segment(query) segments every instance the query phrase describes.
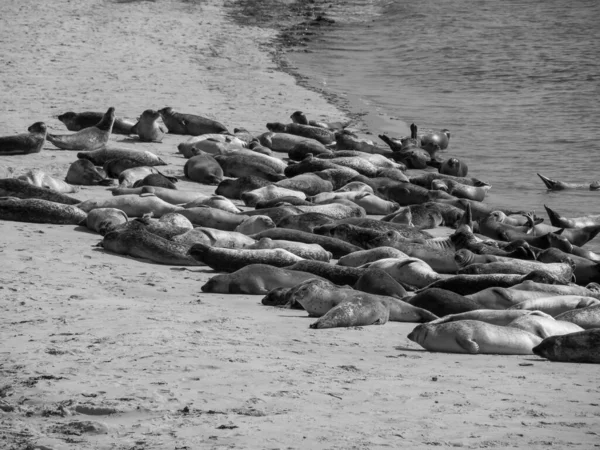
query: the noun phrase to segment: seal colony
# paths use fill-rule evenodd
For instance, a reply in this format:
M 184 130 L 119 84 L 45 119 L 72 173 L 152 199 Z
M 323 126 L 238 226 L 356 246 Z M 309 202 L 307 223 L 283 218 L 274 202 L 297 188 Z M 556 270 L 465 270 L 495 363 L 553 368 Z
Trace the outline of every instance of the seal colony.
M 166 177 L 154 167 L 165 163 L 149 151 L 116 147 L 107 144 L 116 119 L 115 107 L 102 114 L 68 112 L 58 117 L 69 129 L 79 129 L 72 135 L 47 134 L 48 141 L 61 149 L 81 150 L 65 179 L 77 185 L 119 183 L 119 188 L 111 187 L 113 198 L 79 201 L 60 192 L 76 193 L 78 189 L 32 170 L 28 174 L 0 180 L 5 198 L 0 202 L 0 220 L 85 225 L 105 237 L 97 245 L 105 251 L 143 259 L 157 264 L 209 267 L 226 275 L 216 275 L 201 287 L 203 292 L 244 293 L 283 299 L 262 302 L 284 308 L 305 308 L 318 302 L 320 319 L 309 327 L 318 329 L 383 324 L 401 315 L 403 321 L 430 322 L 420 325 L 407 337 L 431 352 L 533 354 L 535 349 L 551 348 L 543 340 L 584 330 L 577 323 L 580 310 L 586 317 L 586 330 L 600 327 L 600 316 L 595 312 L 600 304 L 600 256 L 580 249 L 600 232 L 598 221 L 557 220 L 560 215 L 546 207 L 560 228 L 540 223 L 542 220 L 527 211 L 492 208 L 483 202 L 491 186 L 484 181 L 468 176 L 467 164 L 454 157 L 442 158 L 442 151 L 450 151 L 450 130 L 419 134 L 417 125 L 411 124 L 411 136 L 380 136 L 383 143 L 363 139 L 344 122 L 335 125 L 306 120 L 304 113 L 292 113 L 293 123 L 267 122 L 263 135 L 254 136 L 245 129 L 232 133 L 221 123 L 193 113 L 177 113 L 170 107 L 143 110 L 139 121 L 125 131 L 139 134 L 139 142 L 162 141 L 165 132 L 194 136 L 177 147 L 187 160 L 175 174 L 199 184 L 216 186 L 213 196 L 178 190 L 174 177 Z M 27 135 L 0 138 L 8 153 L 40 151 L 46 137 L 45 124 L 29 127 L 42 129 L 41 144 Z M 561 347 L 560 360 L 598 362 L 595 351 L 584 338 L 569 341 L 569 347 Z M 544 318 L 488 321 L 490 314 L 473 315 L 474 311 L 532 311 Z M 73 169 L 77 163 L 90 165 L 84 169 L 93 175 L 75 176 Z M 334 302 L 323 300 L 339 289 Z M 537 355 L 549 355 L 547 350 L 536 350 Z M 531 282 L 542 283 L 544 288 L 531 286 Z M 325 288 L 312 286 L 317 279 Z M 233 190 L 230 187 L 233 181 L 241 183 Z M 578 356 L 563 355 L 570 350 Z M 384 215 L 382 220 L 368 215 Z

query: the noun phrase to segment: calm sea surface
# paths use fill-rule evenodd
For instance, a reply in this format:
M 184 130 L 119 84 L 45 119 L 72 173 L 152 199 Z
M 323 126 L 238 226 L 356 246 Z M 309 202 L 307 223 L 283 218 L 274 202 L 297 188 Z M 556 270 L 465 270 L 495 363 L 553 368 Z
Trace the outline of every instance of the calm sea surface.
M 455 156 L 467 161 L 471 175 L 493 184 L 486 202 L 510 208 L 532 210 L 545 218 L 544 203 L 567 217 L 600 213 L 600 192 L 576 191 L 548 192 L 536 173 L 568 182 L 591 182 L 600 178 L 600 2 L 593 0 L 499 1 L 495 0 L 347 1 L 334 0 L 326 14 L 337 22 L 308 44 L 308 52 L 293 52 L 287 56 L 299 73 L 308 76 L 316 86 L 346 97 L 353 111 L 367 113 L 364 120 L 377 142 L 377 133 L 386 132 L 393 136 L 410 134 L 406 124 L 413 122 L 423 129 L 449 128 L 452 134 L 449 147 L 442 157 Z M 600 241 L 598 237 L 589 247 L 600 251 Z

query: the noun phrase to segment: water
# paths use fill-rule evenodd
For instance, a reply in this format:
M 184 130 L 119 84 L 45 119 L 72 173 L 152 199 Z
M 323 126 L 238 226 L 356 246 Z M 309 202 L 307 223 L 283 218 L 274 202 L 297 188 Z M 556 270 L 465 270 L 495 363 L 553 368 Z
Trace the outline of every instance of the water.
M 600 213 L 600 192 L 578 191 L 548 192 L 536 173 L 568 182 L 590 182 L 600 179 L 600 146 L 597 141 L 600 134 L 600 4 L 595 0 L 511 0 L 500 2 L 493 0 L 423 0 L 418 2 L 377 0 L 349 1 L 334 0 L 326 11 L 337 22 L 308 43 L 308 52 L 292 52 L 287 56 L 299 73 L 308 76 L 316 86 L 345 97 L 353 111 L 368 113 L 363 120 L 377 141 L 376 135 L 384 131 L 393 136 L 410 134 L 406 124 L 414 122 L 422 129 L 450 129 L 452 135 L 449 147 L 441 157 L 457 156 L 468 163 L 470 174 L 493 185 L 486 202 L 509 208 L 531 210 L 545 218 L 544 203 L 567 217 Z M 600 251 L 598 237 L 589 247 Z

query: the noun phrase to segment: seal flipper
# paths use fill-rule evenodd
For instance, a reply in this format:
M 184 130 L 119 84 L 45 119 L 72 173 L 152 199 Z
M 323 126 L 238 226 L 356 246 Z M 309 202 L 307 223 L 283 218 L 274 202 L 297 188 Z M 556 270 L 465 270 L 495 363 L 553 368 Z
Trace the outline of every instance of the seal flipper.
M 456 342 L 461 348 L 465 349 L 468 353 L 473 354 L 478 354 L 479 352 L 479 346 L 476 342 L 471 339 L 465 337 L 459 336 L 456 337 Z

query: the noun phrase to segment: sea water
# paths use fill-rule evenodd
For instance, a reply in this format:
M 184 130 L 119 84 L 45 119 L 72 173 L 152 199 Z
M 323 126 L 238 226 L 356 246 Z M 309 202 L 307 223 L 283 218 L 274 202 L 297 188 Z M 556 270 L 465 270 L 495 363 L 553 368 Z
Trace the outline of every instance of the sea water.
M 506 208 L 531 211 L 547 219 L 543 204 L 568 217 L 600 213 L 600 192 L 580 191 L 549 192 L 536 173 L 561 181 L 589 183 L 600 178 L 600 3 L 596 0 L 423 0 L 417 1 L 355 0 L 347 1 L 333 0 L 325 14 L 336 21 L 332 26 L 323 26 L 303 51 L 290 52 L 287 57 L 298 72 L 308 77 L 315 87 L 328 90 L 345 99 L 352 111 L 365 113 L 363 121 L 380 144 L 377 134 L 384 132 L 391 136 L 409 135 L 407 124 L 415 123 L 422 129 L 450 129 L 450 146 L 441 155 L 443 159 L 454 156 L 468 162 L 469 174 L 493 185 L 486 202 Z M 589 248 L 600 252 L 600 239 L 596 238 Z

